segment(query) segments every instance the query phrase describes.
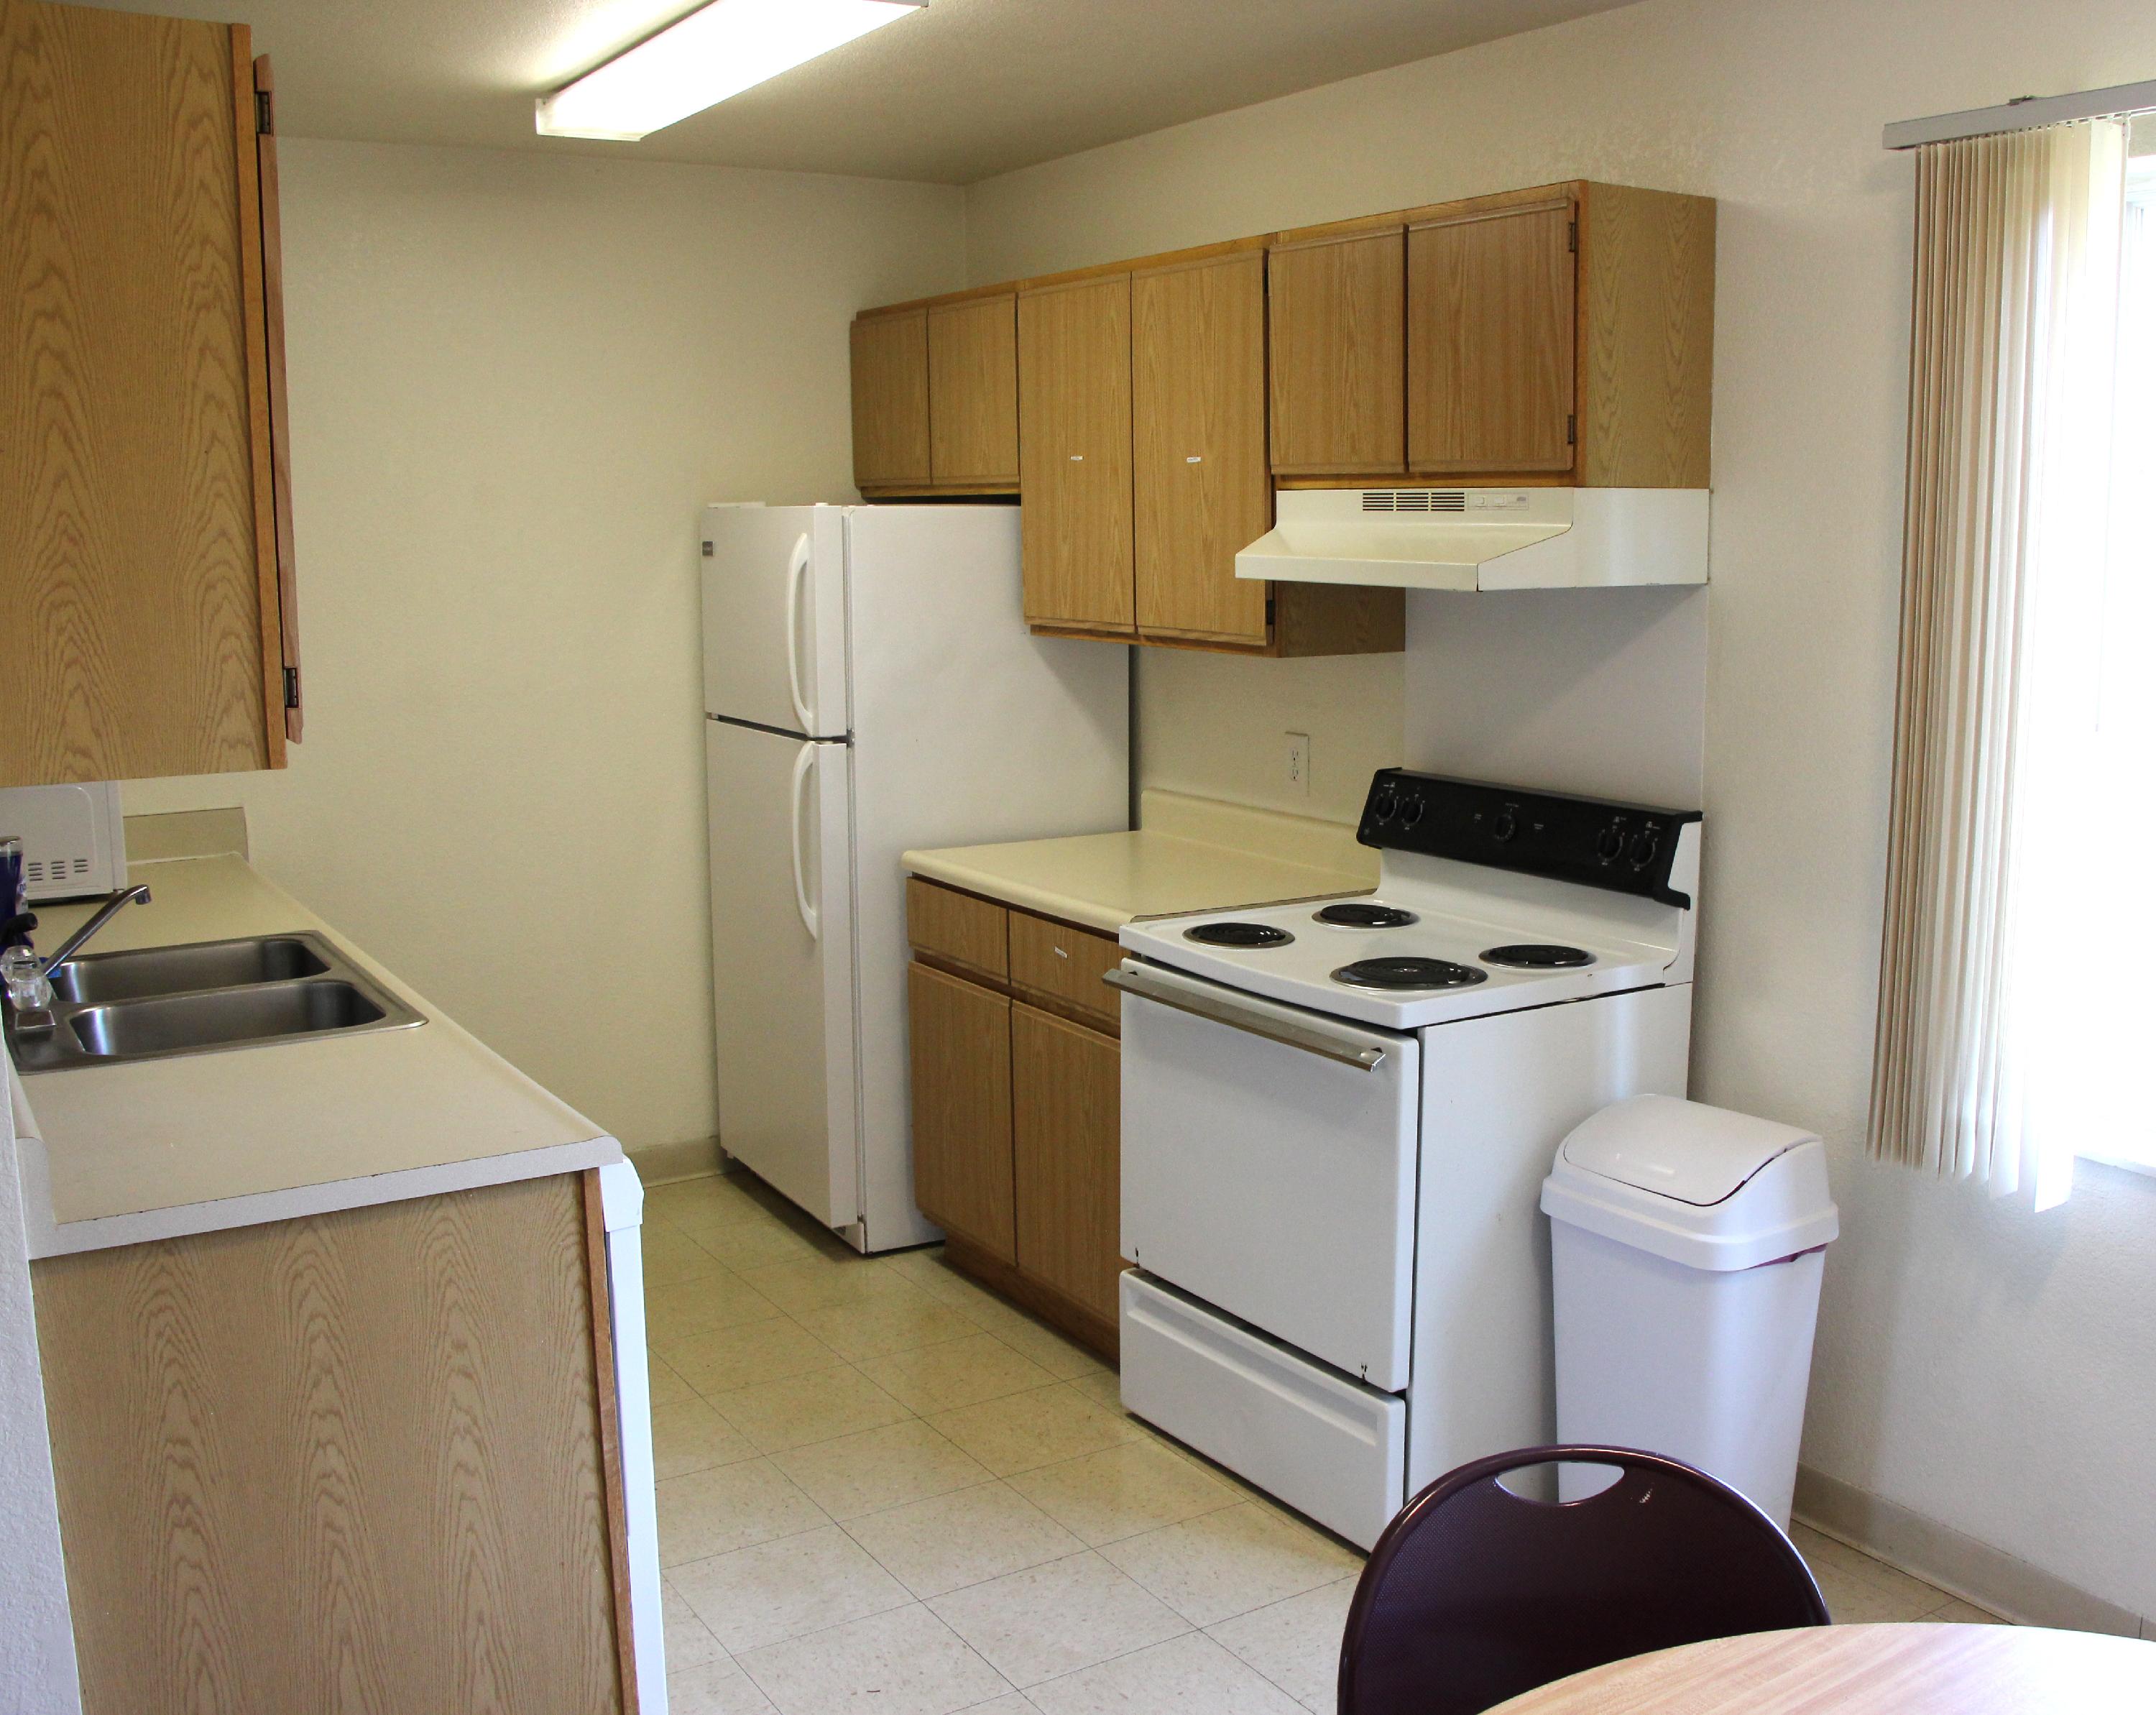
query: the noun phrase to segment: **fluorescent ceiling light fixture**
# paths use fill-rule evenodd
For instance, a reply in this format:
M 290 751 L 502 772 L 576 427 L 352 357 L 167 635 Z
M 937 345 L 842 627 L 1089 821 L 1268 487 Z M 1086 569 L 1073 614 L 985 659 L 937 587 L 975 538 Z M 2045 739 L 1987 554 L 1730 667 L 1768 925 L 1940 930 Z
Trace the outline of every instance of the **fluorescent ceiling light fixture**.
M 536 104 L 536 129 L 541 134 L 620 141 L 636 141 L 921 8 L 927 0 L 715 0 Z

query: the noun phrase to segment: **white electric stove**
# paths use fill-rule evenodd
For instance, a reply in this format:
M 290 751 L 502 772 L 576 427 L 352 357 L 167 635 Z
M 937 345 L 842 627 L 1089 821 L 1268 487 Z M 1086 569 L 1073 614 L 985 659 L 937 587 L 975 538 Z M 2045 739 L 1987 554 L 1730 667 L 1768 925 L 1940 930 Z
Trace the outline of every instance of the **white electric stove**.
M 1701 829 L 1697 814 L 1560 796 L 1387 769 L 1373 778 L 1358 837 L 1382 852 L 1379 886 L 1368 897 L 1141 921 L 1122 931 L 1125 961 L 1107 979 L 1122 991 L 1122 1395 L 1126 1407 L 1366 1548 L 1411 1494 L 1469 1458 L 1548 1440 L 1553 1427 L 1548 1234 L 1537 1191 L 1564 1133 L 1606 1103 L 1640 1093 L 1685 1094 Z

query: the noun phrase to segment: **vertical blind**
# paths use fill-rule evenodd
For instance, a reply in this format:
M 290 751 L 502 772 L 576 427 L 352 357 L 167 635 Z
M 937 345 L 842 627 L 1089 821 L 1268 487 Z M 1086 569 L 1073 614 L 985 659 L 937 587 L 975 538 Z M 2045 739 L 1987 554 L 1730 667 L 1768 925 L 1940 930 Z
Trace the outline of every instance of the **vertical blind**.
M 2066 1194 L 2076 1148 L 2106 1120 L 2088 1077 L 2090 945 L 2103 926 L 2076 850 L 2091 838 L 2106 547 L 2108 537 L 2126 128 L 2110 120 L 1928 145 L 1918 151 L 1902 624 L 1887 898 L 1869 1142 L 1875 1156 L 2013 1191 L 2029 1186 L 2040 1208 Z

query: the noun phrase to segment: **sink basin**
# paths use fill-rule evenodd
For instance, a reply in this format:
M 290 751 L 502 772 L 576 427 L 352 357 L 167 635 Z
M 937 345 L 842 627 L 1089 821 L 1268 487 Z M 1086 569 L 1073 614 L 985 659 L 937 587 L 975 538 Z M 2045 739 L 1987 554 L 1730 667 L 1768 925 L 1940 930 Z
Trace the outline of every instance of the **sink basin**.
M 298 934 L 109 952 L 82 957 L 64 965 L 52 979 L 55 994 L 64 1001 L 83 1005 L 283 981 L 321 975 L 330 968 L 326 958 Z
M 347 980 L 319 979 L 269 983 L 93 1006 L 73 1013 L 65 1022 L 83 1053 L 100 1058 L 137 1059 L 357 1027 L 382 1021 L 386 1011 Z
M 25 1074 L 210 1052 L 418 1025 L 425 1018 L 361 970 L 327 938 L 311 931 L 288 934 L 106 953 L 72 961 L 57 973 L 52 1027 L 25 1030 L 11 1009 L 5 1030 L 18 1068 Z

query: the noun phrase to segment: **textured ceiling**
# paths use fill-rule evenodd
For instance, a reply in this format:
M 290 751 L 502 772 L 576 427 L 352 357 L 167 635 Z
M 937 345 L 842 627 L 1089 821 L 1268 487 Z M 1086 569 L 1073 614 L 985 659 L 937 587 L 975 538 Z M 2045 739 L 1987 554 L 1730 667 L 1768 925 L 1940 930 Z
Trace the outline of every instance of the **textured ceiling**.
M 539 138 L 532 130 L 532 100 L 695 8 L 680 0 L 121 0 L 122 9 L 245 21 L 276 63 L 280 130 L 292 136 L 621 154 L 644 158 L 963 183 L 1231 108 L 1624 4 L 1625 0 L 946 0 L 634 145 Z

